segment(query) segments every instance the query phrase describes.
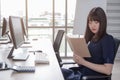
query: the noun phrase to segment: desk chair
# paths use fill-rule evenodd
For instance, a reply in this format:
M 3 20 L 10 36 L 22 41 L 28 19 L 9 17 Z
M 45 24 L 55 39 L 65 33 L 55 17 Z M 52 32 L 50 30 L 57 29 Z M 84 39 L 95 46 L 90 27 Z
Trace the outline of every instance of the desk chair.
M 103 78 L 106 78 L 106 80 L 111 80 L 112 73 L 111 75 L 106 75 L 106 76 L 94 76 L 94 75 L 93 76 L 84 76 L 82 77 L 82 80 L 94 80 L 94 79 L 101 79 L 102 80 Z M 116 56 L 120 44 L 120 40 L 116 38 L 114 38 L 115 41 L 115 56 Z M 70 64 L 74 64 L 73 62 L 71 63 Z M 60 65 L 63 65 L 64 63 Z M 114 59 L 116 58 L 114 57 Z M 59 62 L 60 64 L 61 62 Z M 65 64 L 67 64 L 65 63 Z M 69 63 L 68 63 L 69 64 Z
M 62 62 L 62 60 L 60 56 L 59 50 L 61 43 L 64 33 L 64 30 L 59 30 L 56 36 L 56 38 L 53 45 L 54 50 L 58 61 L 60 67 L 62 67 L 62 65 L 67 64 L 77 64 L 74 62 Z
M 62 61 L 60 57 L 59 49 L 61 44 L 62 39 L 64 34 L 64 30 L 58 30 L 58 32 L 55 39 L 53 46 L 56 56 L 58 60 L 60 67 L 61 65 L 60 64 Z

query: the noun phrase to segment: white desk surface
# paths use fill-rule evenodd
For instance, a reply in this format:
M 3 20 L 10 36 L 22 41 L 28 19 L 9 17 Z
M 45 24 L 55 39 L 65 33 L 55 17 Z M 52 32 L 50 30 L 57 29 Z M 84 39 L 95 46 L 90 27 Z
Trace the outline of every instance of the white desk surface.
M 36 49 L 41 50 L 45 53 L 47 53 L 49 61 L 49 64 L 35 64 L 34 61 L 34 55 L 31 51 L 29 58 L 25 61 L 14 61 L 10 59 L 7 59 L 7 56 L 10 49 L 8 46 L 9 45 L 1 45 L 0 43 L 0 62 L 3 61 L 4 61 L 10 65 L 20 65 L 35 66 L 35 70 L 36 69 L 34 73 L 19 73 L 12 70 L 0 71 L 0 80 L 64 80 L 63 76 L 58 63 L 57 60 L 56 56 L 55 55 L 51 41 L 47 39 L 39 39 L 41 40 L 33 41 L 30 43 L 33 44 L 35 50 Z

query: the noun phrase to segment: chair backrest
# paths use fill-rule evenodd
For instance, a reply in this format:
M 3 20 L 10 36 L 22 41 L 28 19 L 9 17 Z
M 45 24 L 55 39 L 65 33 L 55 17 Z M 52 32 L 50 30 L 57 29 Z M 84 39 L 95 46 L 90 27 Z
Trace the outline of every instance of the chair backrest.
M 53 45 L 54 50 L 59 64 L 61 67 L 61 64 L 60 64 L 62 61 L 61 56 L 60 58 L 59 50 L 63 36 L 64 32 L 64 30 L 59 30 L 56 36 L 56 38 Z
M 118 47 L 119 49 L 120 41 L 120 40 L 116 38 L 114 38 L 116 47 L 115 53 L 117 53 Z
M 116 38 L 114 38 L 115 44 L 115 57 L 114 57 L 115 59 L 118 49 L 120 44 L 120 40 Z
M 56 36 L 56 38 L 54 42 L 53 47 L 55 52 L 59 52 L 59 50 L 63 36 L 64 32 L 64 30 L 59 30 Z

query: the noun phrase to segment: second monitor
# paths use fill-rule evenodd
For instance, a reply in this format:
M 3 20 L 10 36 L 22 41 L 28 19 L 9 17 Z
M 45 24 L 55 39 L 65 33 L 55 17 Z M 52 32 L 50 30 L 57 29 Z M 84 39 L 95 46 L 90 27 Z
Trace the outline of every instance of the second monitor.
M 8 56 L 8 58 L 12 58 L 18 60 L 26 60 L 28 56 L 27 52 L 25 51 L 27 50 L 23 50 L 23 49 L 19 47 L 23 44 L 24 44 L 25 39 L 24 38 L 24 33 L 22 28 L 21 17 L 11 16 L 9 18 L 9 27 L 12 40 L 13 46 L 13 47 Z

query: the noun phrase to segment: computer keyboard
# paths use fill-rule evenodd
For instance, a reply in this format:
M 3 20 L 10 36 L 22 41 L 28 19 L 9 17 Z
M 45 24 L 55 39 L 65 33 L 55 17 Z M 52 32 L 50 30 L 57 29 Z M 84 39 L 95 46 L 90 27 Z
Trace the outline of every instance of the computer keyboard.
M 35 52 L 35 63 L 39 64 L 40 63 L 49 63 L 48 57 L 46 53 L 39 52 Z
M 35 67 L 33 66 L 16 66 L 16 65 L 11 68 L 11 69 L 18 72 L 35 72 Z

